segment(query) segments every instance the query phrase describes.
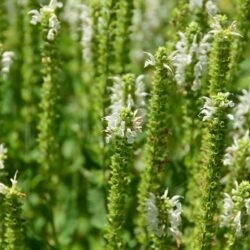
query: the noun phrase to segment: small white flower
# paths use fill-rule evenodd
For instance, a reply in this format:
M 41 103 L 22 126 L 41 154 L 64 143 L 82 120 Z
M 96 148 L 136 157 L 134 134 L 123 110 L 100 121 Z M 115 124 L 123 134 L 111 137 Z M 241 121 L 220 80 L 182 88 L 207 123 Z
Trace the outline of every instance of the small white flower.
M 4 160 L 6 159 L 7 149 L 2 145 L 4 144 L 0 144 L 0 169 L 3 169 L 4 167 Z
M 15 57 L 15 56 L 14 52 L 10 51 L 6 51 L 4 52 L 3 52 L 1 61 L 2 67 L 1 71 L 4 77 L 6 77 L 10 70 L 10 68 L 13 62 L 13 60 Z
M 47 36 L 47 38 L 49 41 L 53 41 L 55 39 L 57 32 L 55 29 L 49 29 Z
M 145 91 L 145 86 L 143 81 L 144 79 L 144 75 L 139 75 L 136 79 L 136 88 L 135 92 L 136 100 L 136 104 L 138 108 L 138 109 L 142 108 L 146 105 L 145 98 L 147 95 L 147 93 Z
M 216 16 L 216 15 L 218 12 L 218 8 L 214 2 L 210 0 L 209 0 L 205 3 L 207 4 L 205 5 L 207 13 L 212 16 Z
M 53 12 L 57 9 L 55 8 L 61 8 L 63 7 L 63 3 L 61 2 L 56 1 L 58 0 L 51 0 L 49 4 L 50 5 L 47 5 L 43 6 L 41 10 L 47 12 Z
M 201 8 L 202 6 L 202 4 L 203 0 L 189 0 L 189 7 L 191 11 L 193 11 L 198 8 Z
M 242 89 L 242 95 L 239 96 L 239 102 L 236 106 L 234 110 L 234 117 L 235 117 L 233 125 L 234 129 L 237 130 L 237 133 L 239 136 L 244 134 L 246 130 L 247 118 L 250 114 L 250 91 L 248 91 L 244 89 L 243 91 Z
M 168 229 L 168 231 L 169 235 L 170 235 L 176 239 L 176 238 L 180 238 L 181 234 L 180 230 L 179 232 L 179 227 L 181 224 L 181 219 L 182 207 L 180 201 L 179 202 L 180 196 L 178 195 L 173 196 L 170 200 L 168 197 L 168 190 L 167 188 L 161 198 L 162 199 L 168 199 L 171 207 L 170 208 L 168 212 L 168 217 L 170 225 L 170 226 Z
M 226 166 L 230 166 L 232 163 L 235 152 L 237 152 L 239 148 L 239 146 L 238 141 L 236 137 L 234 137 L 234 142 L 231 146 L 226 149 L 226 152 L 224 156 L 223 163 Z
M 225 197 L 223 201 L 224 202 L 223 209 L 223 213 L 220 217 L 220 225 L 221 227 L 225 227 L 229 226 L 229 224 L 231 219 L 233 207 L 233 202 L 232 198 L 229 194 L 225 193 Z
M 12 184 L 12 187 L 16 187 L 18 182 L 17 181 L 17 177 L 18 171 L 16 171 L 13 179 L 12 177 L 10 180 Z
M 52 29 L 59 30 L 60 24 L 58 20 L 56 15 L 53 14 L 49 19 L 49 27 Z
M 159 218 L 158 220 L 159 213 L 158 209 L 156 205 L 156 198 L 154 194 L 153 193 L 149 193 L 149 196 L 145 203 L 145 217 L 147 225 L 147 230 L 152 233 L 156 233 L 156 235 L 160 236 L 162 235 L 162 231 L 159 228 Z
M 209 42 L 210 38 L 211 40 L 211 35 L 209 34 L 205 34 L 200 42 L 196 51 L 196 56 L 198 61 L 195 65 L 194 68 L 194 73 L 195 79 L 193 83 L 192 89 L 193 91 L 197 91 L 200 87 L 200 79 L 206 69 L 208 61 L 208 54 L 210 50 L 211 46 Z
M 211 119 L 213 115 L 215 110 L 214 109 L 212 101 L 209 97 L 204 96 L 203 99 L 205 99 L 205 102 L 203 108 L 201 110 L 200 114 L 204 115 L 203 116 L 203 119 L 201 120 L 205 121 Z
M 149 58 L 145 61 L 144 68 L 145 68 L 149 66 L 154 66 L 155 64 L 155 60 L 154 56 L 150 53 L 148 52 L 144 52 L 148 57 Z
M 180 35 L 180 40 L 177 42 L 175 47 L 176 49 L 177 50 L 172 53 L 171 57 L 173 61 L 173 65 L 174 65 L 176 69 L 175 72 L 175 78 L 177 85 L 182 86 L 185 84 L 185 72 L 186 68 L 192 61 L 192 51 L 193 49 L 188 50 L 187 41 L 185 34 L 182 32 L 178 32 L 179 37 Z M 196 38 L 194 38 L 194 42 L 193 42 L 195 45 Z
M 5 193 L 6 188 L 7 188 L 4 184 L 0 183 L 0 193 L 3 194 Z
M 32 10 L 27 13 L 32 16 L 31 17 L 30 23 L 33 25 L 37 25 L 41 20 L 41 15 L 39 11 L 37 10 Z
M 201 110 L 200 114 L 204 115 L 203 116 L 203 121 L 210 120 L 212 117 L 216 109 L 212 100 L 208 97 L 203 97 L 201 98 L 205 99 L 205 103 Z M 234 103 L 231 101 L 227 99 L 229 97 L 230 93 L 228 92 L 224 93 L 218 93 L 218 95 L 223 96 L 225 99 L 221 101 L 218 105 L 221 108 L 230 108 L 234 106 Z M 229 118 L 231 118 L 231 116 L 228 117 L 228 114 L 227 117 Z
M 235 217 L 233 221 L 235 228 L 236 232 L 235 233 L 237 237 L 240 237 L 242 234 L 241 219 L 241 212 L 239 211 Z
M 246 199 L 245 202 L 246 212 L 250 217 L 250 198 Z

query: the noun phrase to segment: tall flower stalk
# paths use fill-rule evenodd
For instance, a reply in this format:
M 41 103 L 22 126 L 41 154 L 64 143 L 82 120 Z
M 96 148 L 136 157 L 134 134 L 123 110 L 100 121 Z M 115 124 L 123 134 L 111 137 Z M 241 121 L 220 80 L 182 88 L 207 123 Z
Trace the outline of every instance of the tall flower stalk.
M 149 193 L 152 193 L 159 196 L 162 192 L 162 186 L 164 179 L 166 176 L 166 166 L 168 162 L 168 139 L 170 131 L 169 119 L 168 118 L 170 110 L 168 102 L 168 98 L 171 92 L 172 86 L 172 73 L 169 65 L 170 61 L 168 57 L 167 51 L 164 47 L 160 47 L 153 58 L 153 55 L 147 64 L 151 64 L 155 69 L 150 102 L 149 105 L 147 131 L 147 139 L 145 153 L 146 158 L 145 167 L 142 173 L 138 196 L 139 202 L 138 213 L 139 211 L 139 216 L 138 227 L 139 225 L 138 239 L 142 245 L 148 246 L 149 242 L 148 234 L 146 230 L 145 210 L 145 206 Z
M 38 129 L 39 132 L 38 137 L 38 145 L 40 152 L 39 162 L 40 166 L 39 173 L 42 175 L 47 176 L 46 181 L 53 183 L 52 176 L 48 176 L 48 173 L 54 173 L 58 163 L 59 155 L 59 147 L 57 135 L 58 131 L 59 106 L 60 90 L 58 75 L 59 63 L 57 55 L 56 42 L 59 30 L 60 24 L 56 15 L 56 11 L 58 4 L 56 0 L 51 0 L 49 4 L 44 6 L 39 10 L 32 10 L 28 13 L 31 15 L 31 23 L 34 25 L 40 25 L 42 44 L 41 54 L 42 70 L 42 76 L 43 80 L 41 92 L 41 96 Z M 58 245 L 58 243 L 54 221 L 54 216 L 52 211 L 51 211 L 50 222 L 49 226 L 44 224 L 42 229 L 46 235 L 52 233 L 53 240 L 53 244 Z M 53 209 L 49 206 L 54 202 L 54 190 L 53 192 L 54 185 L 46 187 L 46 195 L 48 200 L 46 206 L 49 210 Z M 51 230 L 47 228 L 51 225 Z M 45 184 L 39 183 L 43 186 Z
M 202 168 L 205 174 L 203 186 L 204 190 L 202 201 L 202 210 L 203 212 L 200 224 L 200 235 L 198 244 L 200 249 L 211 249 L 212 245 L 215 240 L 217 227 L 216 218 L 218 211 L 218 195 L 221 191 L 221 186 L 220 181 L 222 177 L 223 161 L 223 157 L 225 150 L 225 145 L 226 131 L 228 118 L 232 118 L 228 114 L 229 109 L 235 105 L 229 99 L 230 94 L 225 92 L 227 84 L 226 76 L 229 70 L 230 56 L 230 45 L 233 40 L 234 35 L 238 35 L 234 29 L 234 25 L 232 25 L 227 29 L 222 29 L 219 25 L 210 33 L 214 34 L 214 40 L 212 46 L 210 57 L 210 61 L 211 62 L 209 69 L 209 97 L 205 97 L 205 103 L 202 109 L 203 119 L 206 123 L 202 143 L 205 151 L 203 155 L 203 166 Z
M 105 119 L 107 123 L 106 134 L 107 143 L 111 143 L 112 150 L 113 152 L 111 157 L 110 168 L 109 190 L 108 197 L 108 222 L 105 237 L 107 240 L 107 249 L 124 249 L 124 243 L 122 239 L 122 234 L 125 232 L 123 227 L 126 220 L 126 205 L 127 197 L 126 193 L 130 182 L 130 174 L 133 162 L 133 145 L 138 134 L 141 130 L 142 117 L 138 116 L 136 106 L 135 77 L 131 74 L 127 74 L 120 78 L 115 76 L 115 82 L 112 88 L 111 105 L 109 109 L 111 113 Z

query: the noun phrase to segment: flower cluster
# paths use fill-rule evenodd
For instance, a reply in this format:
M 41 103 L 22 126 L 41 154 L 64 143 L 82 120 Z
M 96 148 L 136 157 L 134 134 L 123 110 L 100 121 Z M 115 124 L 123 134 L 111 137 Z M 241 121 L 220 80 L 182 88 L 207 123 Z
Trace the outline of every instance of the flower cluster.
M 173 65 L 174 65 L 176 69 L 175 74 L 175 79 L 177 83 L 179 86 L 183 86 L 185 83 L 185 72 L 186 68 L 192 61 L 193 52 L 197 49 L 197 40 L 196 36 L 194 36 L 192 45 L 188 48 L 187 38 L 183 32 L 179 32 L 180 39 L 177 43 L 175 49 L 176 47 L 176 51 L 175 51 L 172 56 L 173 60 Z
M 169 201 L 170 207 L 168 211 L 168 217 L 170 225 L 170 226 L 168 229 L 168 231 L 169 235 L 176 239 L 176 238 L 180 238 L 181 234 L 181 233 L 179 230 L 179 228 L 181 224 L 181 219 L 182 207 L 180 201 L 179 202 L 180 196 L 178 195 L 173 196 L 170 200 L 168 197 L 168 188 L 164 193 L 161 199 Z
M 159 211 L 156 204 L 156 198 L 154 194 L 153 193 L 149 193 L 149 196 L 145 203 L 145 215 L 146 219 L 147 227 L 148 232 L 154 233 L 158 236 L 160 237 L 162 234 L 162 232 L 159 227 L 159 220 L 158 215 L 159 217 Z
M 232 195 L 225 193 L 224 203 L 223 208 L 223 213 L 220 217 L 220 226 L 223 227 L 231 227 L 234 229 L 236 237 L 240 237 L 242 234 L 242 217 L 243 215 L 250 216 L 250 199 L 249 195 L 250 189 L 250 183 L 246 181 L 244 181 L 239 185 L 236 181 L 235 183 L 235 187 L 232 191 Z
M 189 7 L 191 11 L 193 11 L 198 8 L 201 8 L 202 6 L 203 0 L 189 0 Z
M 209 42 L 210 38 L 211 40 L 211 35 L 209 34 L 205 34 L 200 42 L 196 52 L 196 57 L 198 61 L 195 65 L 194 68 L 194 74 L 195 78 L 193 83 L 192 90 L 196 91 L 197 90 L 200 88 L 200 79 L 205 71 L 207 66 L 208 60 L 208 54 L 210 50 L 211 46 L 211 45 Z
M 164 204 L 164 209 L 168 211 L 163 211 L 164 213 L 167 212 L 168 216 L 168 221 L 169 225 L 167 225 L 163 224 L 160 220 L 159 212 L 160 212 L 159 208 L 157 206 L 157 200 L 154 194 L 150 193 L 148 198 L 145 203 L 145 211 L 147 226 L 148 231 L 155 234 L 160 238 L 163 234 L 167 226 L 168 234 L 168 235 L 176 239 L 178 238 L 179 239 L 181 235 L 179 228 L 181 224 L 181 219 L 182 207 L 180 202 L 179 201 L 180 196 L 176 195 L 174 196 L 170 199 L 168 196 L 168 188 L 160 198 L 159 202 L 163 202 Z
M 240 137 L 239 137 L 236 135 L 234 136 L 232 145 L 226 149 L 226 152 L 224 156 L 223 163 L 226 166 L 232 166 L 235 160 L 237 160 L 237 153 L 240 152 L 240 155 L 245 158 L 245 167 L 250 173 L 250 148 L 249 150 L 250 144 L 250 140 L 249 131 L 247 131 L 244 136 Z
M 37 24 L 42 22 L 43 20 L 48 18 L 48 28 L 47 38 L 49 41 L 53 41 L 58 32 L 60 25 L 57 17 L 55 13 L 57 7 L 62 7 L 62 4 L 56 0 L 51 0 L 49 4 L 50 5 L 46 5 L 41 8 L 40 11 L 36 10 L 32 10 L 27 13 L 31 15 L 31 19 L 30 23 L 34 25 L 38 25 Z
M 216 15 L 218 12 L 218 8 L 214 1 L 210 0 L 208 0 L 205 5 L 206 10 L 208 14 L 212 16 L 216 16 Z
M 1 66 L 1 72 L 4 77 L 6 77 L 9 72 L 11 66 L 13 62 L 13 60 L 15 56 L 14 52 L 10 51 L 6 51 L 2 53 Z
M 193 69 L 194 73 L 194 79 L 192 87 L 192 90 L 197 91 L 200 87 L 200 79 L 205 71 L 208 61 L 208 54 L 210 50 L 211 46 L 209 42 L 212 36 L 209 34 L 204 35 L 200 42 L 197 42 L 197 36 L 195 35 L 193 36 L 193 40 L 190 46 L 188 44 L 186 35 L 182 32 L 179 32 L 180 40 L 176 44 L 176 49 L 172 55 L 173 63 L 176 69 L 175 74 L 175 79 L 178 85 L 182 86 L 186 84 L 185 74 L 187 66 L 191 64 L 193 61 L 197 60 L 196 64 L 195 64 Z
M 213 116 L 216 111 L 217 108 L 230 108 L 234 107 L 234 105 L 233 101 L 228 100 L 228 98 L 230 94 L 229 92 L 223 93 L 219 92 L 218 95 L 212 98 L 206 97 L 204 95 L 203 99 L 205 99 L 205 101 L 204 105 L 201 110 L 200 114 L 203 115 L 203 121 L 210 120 Z M 228 113 L 227 117 L 231 120 L 233 120 L 234 119 L 232 115 Z M 219 99 L 219 103 L 218 101 Z
M 243 91 L 242 89 L 242 95 L 239 96 L 239 102 L 236 106 L 234 110 L 234 115 L 235 119 L 233 125 L 235 131 L 236 129 L 236 133 L 238 136 L 243 135 L 245 134 L 246 130 L 245 126 L 249 124 L 250 114 L 250 93 L 249 89 L 248 91 L 244 89 Z
M 154 56 L 150 53 L 148 52 L 144 52 L 148 57 L 145 62 L 144 67 L 145 68 L 147 68 L 149 66 L 154 66 L 155 64 L 155 60 Z
M 137 135 L 141 132 L 142 118 L 138 113 L 138 111 L 145 103 L 144 98 L 146 94 L 143 87 L 142 76 L 139 76 L 135 81 L 135 87 L 136 87 L 134 95 L 135 95 L 135 101 L 131 94 L 133 93 L 129 93 L 124 99 L 124 81 L 119 77 L 113 77 L 114 84 L 111 88 L 111 104 L 109 107 L 110 115 L 106 116 L 105 119 L 107 123 L 107 127 L 105 131 L 107 136 L 106 137 L 106 141 L 109 142 L 112 137 L 116 136 L 121 137 L 125 137 L 128 143 L 132 144 Z M 126 110 L 132 113 L 131 122 L 130 126 L 127 126 L 123 116 L 124 110 L 126 113 Z

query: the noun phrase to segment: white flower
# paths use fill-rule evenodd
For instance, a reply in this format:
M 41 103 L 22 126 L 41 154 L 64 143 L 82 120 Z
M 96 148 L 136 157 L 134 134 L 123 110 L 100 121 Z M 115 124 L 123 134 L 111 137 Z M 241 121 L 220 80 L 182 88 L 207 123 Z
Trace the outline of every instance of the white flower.
M 185 84 L 185 72 L 186 68 L 192 61 L 192 54 L 194 49 L 192 48 L 196 47 L 196 35 L 194 38 L 193 45 L 190 50 L 188 50 L 187 41 L 187 40 L 184 33 L 182 32 L 178 32 L 179 37 L 180 35 L 180 40 L 176 43 L 176 47 L 175 45 L 176 50 L 171 56 L 173 61 L 173 65 L 174 65 L 176 69 L 175 72 L 175 78 L 177 85 L 182 86 Z
M 241 219 L 241 212 L 239 211 L 235 217 L 233 221 L 235 228 L 236 232 L 235 233 L 237 237 L 240 237 L 242 234 Z
M 200 114 L 204 115 L 203 116 L 203 119 L 201 120 L 205 121 L 211 119 L 212 115 L 213 115 L 215 110 L 214 109 L 212 101 L 209 97 L 204 96 L 203 99 L 205 99 L 205 101 L 204 105 L 201 110 Z
M 7 149 L 2 145 L 4 144 L 0 144 L 0 169 L 3 169 L 4 167 L 4 160 L 6 159 Z
M 245 202 L 246 212 L 250 217 L 250 198 L 246 199 Z
M 250 93 L 249 89 L 248 91 L 244 89 L 243 91 L 242 89 L 242 95 L 239 96 L 239 102 L 236 106 L 234 110 L 234 117 L 235 117 L 233 125 L 234 129 L 237 130 L 237 134 L 239 135 L 243 135 L 244 134 L 246 129 L 245 126 L 247 123 L 247 116 L 250 116 Z
M 233 161 L 235 157 L 235 153 L 240 150 L 240 151 L 244 152 L 244 156 L 246 152 L 247 153 L 246 149 L 248 149 L 245 147 L 249 147 L 250 139 L 249 135 L 249 131 L 247 131 L 243 137 L 239 137 L 236 135 L 234 135 L 233 140 L 234 141 L 232 145 L 226 149 L 226 152 L 224 156 L 223 163 L 225 166 L 229 166 L 233 164 Z M 245 160 L 246 166 L 245 166 L 248 170 L 249 172 L 250 168 L 250 156 L 247 156 L 246 154 L 246 158 Z
M 214 19 L 214 23 L 211 24 L 211 28 L 213 28 L 210 32 L 209 30 L 209 34 L 211 34 L 215 35 L 219 33 L 223 32 L 224 36 L 229 36 L 229 35 L 231 36 L 242 37 L 242 35 L 236 32 L 236 22 L 234 21 L 226 31 L 225 33 L 225 31 L 222 27 L 217 17 L 215 15 Z
M 211 35 L 209 34 L 205 34 L 200 42 L 198 47 L 196 51 L 196 57 L 198 61 L 195 65 L 194 68 L 194 73 L 195 79 L 193 83 L 192 90 L 195 91 L 199 89 L 200 87 L 200 79 L 202 75 L 205 71 L 207 66 L 208 60 L 208 54 L 210 50 L 211 46 L 209 42 L 210 38 L 211 40 Z
M 38 10 L 32 10 L 27 13 L 30 15 L 31 15 L 31 19 L 30 23 L 34 25 L 36 25 L 41 22 L 42 19 L 45 14 L 46 18 L 49 13 L 50 17 L 49 15 L 48 25 L 49 29 L 48 31 L 47 38 L 49 41 L 53 41 L 55 39 L 56 35 L 57 34 L 60 27 L 60 24 L 56 15 L 55 16 L 55 12 L 56 8 L 58 8 L 62 7 L 62 3 L 58 2 L 56 1 L 58 0 L 51 0 L 49 4 L 44 6 L 40 9 L 40 13 Z
M 149 66 L 154 66 L 155 64 L 155 60 L 154 56 L 150 53 L 148 52 L 144 52 L 148 57 L 149 58 L 145 61 L 144 68 L 145 68 Z
M 14 52 L 10 51 L 5 51 L 4 53 L 3 51 L 1 62 L 2 66 L 1 71 L 4 77 L 6 77 L 9 72 L 11 66 L 13 62 L 13 60 L 15 56 Z
M 139 75 L 136 79 L 136 88 L 135 92 L 136 100 L 136 104 L 138 108 L 142 108 L 146 105 L 145 98 L 147 95 L 146 91 L 145 93 L 145 88 L 143 80 L 144 80 L 144 75 Z
M 147 230 L 152 233 L 156 233 L 156 235 L 161 236 L 162 234 L 162 232 L 159 227 L 159 218 L 158 220 L 159 213 L 158 209 L 156 205 L 156 198 L 154 194 L 153 193 L 149 193 L 149 196 L 145 203 L 145 217 L 147 225 Z
M 167 188 L 161 198 L 162 199 L 168 199 L 171 207 L 170 208 L 168 212 L 168 218 L 170 225 L 170 226 L 168 229 L 168 234 L 175 238 L 180 238 L 181 234 L 180 230 L 179 232 L 179 227 L 181 224 L 181 219 L 182 207 L 180 201 L 179 202 L 180 196 L 178 195 L 173 196 L 170 200 L 168 197 L 168 190 Z
M 56 31 L 59 30 L 60 26 L 60 24 L 58 20 L 56 15 L 54 14 L 50 16 L 49 21 L 49 26 L 51 29 L 55 29 Z
M 120 137 L 126 137 L 128 143 L 130 144 L 134 143 L 135 139 L 141 131 L 142 121 L 143 120 L 137 109 L 133 112 L 132 123 L 132 127 L 126 128 L 124 120 L 122 122 L 121 113 L 122 109 L 126 108 L 132 112 L 135 107 L 135 102 L 130 94 L 129 94 L 125 103 L 124 104 L 123 89 L 123 83 L 121 77 L 111 77 L 114 81 L 113 86 L 110 88 L 111 92 L 111 104 L 109 108 L 110 114 L 104 118 L 107 122 L 107 126 L 105 131 L 106 133 L 106 138 L 107 144 L 114 135 L 118 135 Z M 136 90 L 135 96 L 141 99 L 144 95 L 144 93 L 140 92 L 142 89 L 141 82 L 135 83 L 137 87 L 141 89 Z
M 214 2 L 210 0 L 209 0 L 205 3 L 207 4 L 205 5 L 207 13 L 212 16 L 216 16 L 217 12 L 218 12 L 218 8 Z
M 39 11 L 37 10 L 32 10 L 27 13 L 32 16 L 31 17 L 30 23 L 33 25 L 37 25 L 41 20 L 41 15 Z
M 201 8 L 202 6 L 202 4 L 203 0 L 189 0 L 189 7 L 191 11 L 193 11 L 197 8 Z
M 226 193 L 225 192 L 225 197 L 223 201 L 224 202 L 223 209 L 223 213 L 220 217 L 221 221 L 220 219 L 220 226 L 223 227 L 227 227 L 229 225 L 231 218 L 233 207 L 233 201 L 230 195 Z
M 50 28 L 47 35 L 47 39 L 50 41 L 53 41 L 55 38 L 57 34 L 60 27 L 60 24 L 58 20 L 56 15 L 54 14 L 52 14 L 49 19 L 49 28 Z
M 43 6 L 41 10 L 47 12 L 55 12 L 56 8 L 62 8 L 63 4 L 62 3 L 57 1 L 58 0 L 51 0 L 49 4 L 50 5 L 47 5 Z
M 3 194 L 5 193 L 6 188 L 7 188 L 4 184 L 0 183 L 0 193 Z
M 203 115 L 203 121 L 210 120 L 212 117 L 217 107 L 215 107 L 213 101 L 208 97 L 204 97 L 206 96 L 202 97 L 205 101 L 204 105 L 201 110 L 200 114 Z M 217 105 L 221 108 L 230 108 L 234 106 L 234 104 L 232 101 L 228 100 L 228 98 L 230 94 L 229 92 L 223 93 L 219 92 L 221 93 L 218 93 L 218 96 L 223 96 L 224 98 L 224 100 L 220 100 L 222 101 Z M 232 118 L 232 117 L 227 115 L 228 118 Z
M 234 137 L 234 142 L 231 146 L 226 149 L 226 152 L 224 156 L 223 163 L 226 166 L 230 166 L 232 163 L 234 153 L 238 151 L 239 147 L 238 141 L 236 137 Z
M 12 177 L 10 180 L 12 184 L 12 187 L 16 187 L 18 182 L 17 181 L 16 177 L 17 178 L 18 171 L 16 171 L 13 179 Z

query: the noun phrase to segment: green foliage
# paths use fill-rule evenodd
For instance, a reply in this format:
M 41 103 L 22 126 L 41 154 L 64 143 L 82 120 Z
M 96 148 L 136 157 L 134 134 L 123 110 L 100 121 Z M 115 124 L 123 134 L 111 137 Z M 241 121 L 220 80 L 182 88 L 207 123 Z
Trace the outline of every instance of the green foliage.
M 250 163 L 249 124 L 250 120 L 249 63 L 249 40 L 250 0 L 223 0 L 217 4 L 216 0 L 187 1 L 141 0 L 62 0 L 13 1 L 1 0 L 0 5 L 0 238 L 0 248 L 13 250 L 26 249 L 48 250 L 52 249 L 65 250 L 139 249 L 143 250 L 188 249 L 238 249 L 247 250 L 250 244 L 249 235 L 250 198 L 249 193 Z M 18 169 L 20 180 L 11 179 L 12 186 L 5 185 Z

